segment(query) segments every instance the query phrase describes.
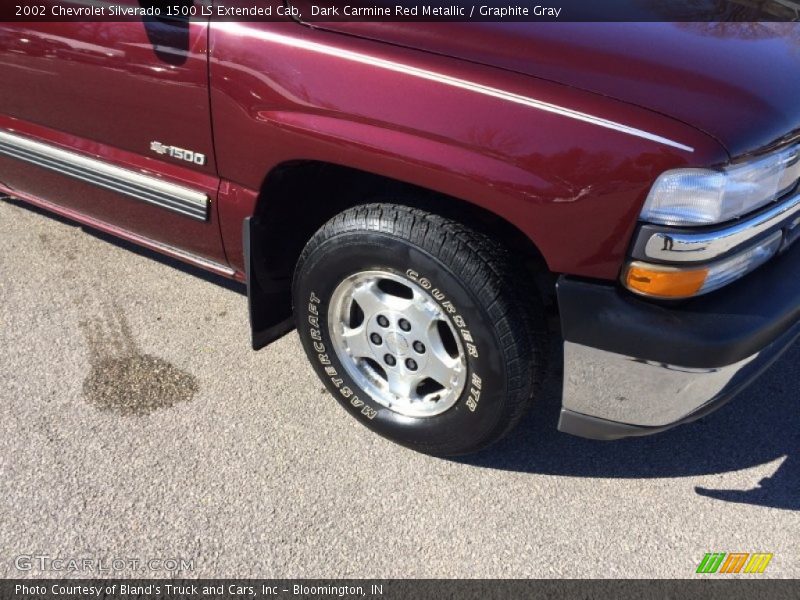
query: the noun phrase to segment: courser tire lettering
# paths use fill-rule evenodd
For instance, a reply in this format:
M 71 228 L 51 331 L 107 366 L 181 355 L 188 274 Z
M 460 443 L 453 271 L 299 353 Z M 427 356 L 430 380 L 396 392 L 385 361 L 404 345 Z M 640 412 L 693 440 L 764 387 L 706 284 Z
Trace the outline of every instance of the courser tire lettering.
M 332 395 L 349 413 L 378 434 L 418 451 L 436 455 L 453 455 L 477 451 L 500 438 L 516 424 L 532 401 L 541 379 L 545 331 L 542 304 L 532 285 L 520 284 L 509 253 L 496 241 L 464 225 L 424 211 L 382 202 L 356 207 L 334 217 L 311 238 L 298 261 L 293 282 L 293 298 L 298 331 L 311 364 Z M 432 311 L 437 330 L 423 329 L 442 345 L 433 350 L 420 342 L 408 321 L 398 328 L 380 313 L 382 326 L 373 325 L 371 313 L 354 300 L 345 316 L 356 324 L 339 322 L 334 292 L 344 283 L 378 273 L 379 283 L 398 287 L 385 293 L 389 307 L 394 294 L 414 293 L 413 302 L 424 293 L 423 305 Z M 416 370 L 419 358 L 420 377 L 425 377 L 426 364 L 440 364 L 432 358 L 437 351 L 453 368 L 453 378 L 442 385 L 443 376 L 425 380 L 406 398 L 394 393 L 394 377 Z M 364 335 L 359 353 L 338 342 L 342 337 L 333 327 Z M 403 412 L 402 406 L 424 406 L 414 404 L 416 398 L 434 408 L 432 415 Z M 444 391 L 425 394 L 427 385 L 440 385 Z M 401 307 L 393 319 L 399 324 L 404 314 Z M 437 408 L 437 402 L 446 397 L 449 403 Z M 369 327 L 377 328 L 369 338 Z

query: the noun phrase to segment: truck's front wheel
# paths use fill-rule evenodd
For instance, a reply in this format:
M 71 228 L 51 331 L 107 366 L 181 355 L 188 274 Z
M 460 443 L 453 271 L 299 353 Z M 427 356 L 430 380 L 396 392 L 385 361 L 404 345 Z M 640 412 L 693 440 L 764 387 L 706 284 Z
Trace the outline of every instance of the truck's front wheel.
M 431 455 L 453 455 L 475 451 L 502 437 L 517 422 L 529 404 L 540 379 L 544 332 L 542 307 L 537 295 L 522 291 L 534 289 L 515 274 L 510 254 L 496 241 L 461 224 L 420 210 L 388 204 L 372 204 L 351 209 L 333 218 L 314 235 L 305 248 L 296 268 L 293 293 L 297 326 L 304 348 L 319 376 L 338 401 L 365 425 L 391 440 Z

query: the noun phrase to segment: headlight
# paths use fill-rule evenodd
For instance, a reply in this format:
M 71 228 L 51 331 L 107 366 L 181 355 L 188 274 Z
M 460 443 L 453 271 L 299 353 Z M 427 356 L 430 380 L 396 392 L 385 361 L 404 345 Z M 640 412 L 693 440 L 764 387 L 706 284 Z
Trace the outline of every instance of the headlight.
M 751 161 L 731 165 L 719 170 L 689 168 L 667 171 L 657 179 L 648 196 L 641 214 L 641 220 L 651 223 L 674 226 L 693 226 L 723 223 L 753 211 L 773 201 L 788 192 L 800 177 L 800 145 L 796 145 Z

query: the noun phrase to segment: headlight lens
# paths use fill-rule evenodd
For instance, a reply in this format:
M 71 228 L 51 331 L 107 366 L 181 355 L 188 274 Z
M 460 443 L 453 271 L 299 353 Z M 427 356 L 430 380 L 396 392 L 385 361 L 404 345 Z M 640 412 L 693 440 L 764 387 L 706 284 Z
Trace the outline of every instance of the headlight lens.
M 778 231 L 746 250 L 717 262 L 693 268 L 680 268 L 635 261 L 629 264 L 623 275 L 623 280 L 627 288 L 636 293 L 656 298 L 679 299 L 702 295 L 722 287 L 755 269 L 776 254 L 781 245 L 783 234 Z
M 782 196 L 792 188 L 800 177 L 800 145 L 796 145 L 754 160 L 729 166 L 721 170 L 701 169 L 678 169 L 665 172 L 657 180 L 651 189 L 641 214 L 641 219 L 649 223 L 677 226 L 692 226 L 716 224 L 731 220 L 761 207 Z

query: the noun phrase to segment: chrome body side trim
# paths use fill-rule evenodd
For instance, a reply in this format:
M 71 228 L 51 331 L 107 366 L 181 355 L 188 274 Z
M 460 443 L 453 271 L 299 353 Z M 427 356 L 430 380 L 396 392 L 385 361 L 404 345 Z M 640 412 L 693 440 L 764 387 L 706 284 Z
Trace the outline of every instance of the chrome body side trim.
M 103 161 L 62 149 L 5 131 L 0 131 L 0 154 L 33 164 L 41 167 L 124 195 L 150 204 L 158 206 L 197 220 L 207 221 L 210 201 L 207 194 L 134 171 L 113 165 Z
M 800 192 L 788 199 L 753 216 L 718 229 L 693 232 L 689 231 L 672 232 L 667 229 L 649 225 L 642 225 L 633 253 L 636 258 L 655 260 L 673 263 L 705 262 L 720 257 L 771 230 L 786 226 L 790 231 L 793 227 L 793 218 L 800 214 Z
M 639 359 L 567 341 L 564 344 L 564 374 L 562 407 L 566 411 L 608 422 L 608 435 L 586 436 L 601 439 L 610 439 L 659 431 L 692 419 L 693 415 L 720 406 L 739 392 L 769 366 L 800 337 L 800 323 L 760 351 L 735 363 L 723 367 L 702 369 L 683 367 Z M 623 427 L 631 429 L 618 436 L 612 432 Z M 585 433 L 562 428 L 566 431 L 583 435 Z M 635 428 L 643 428 L 650 431 L 635 432 Z

